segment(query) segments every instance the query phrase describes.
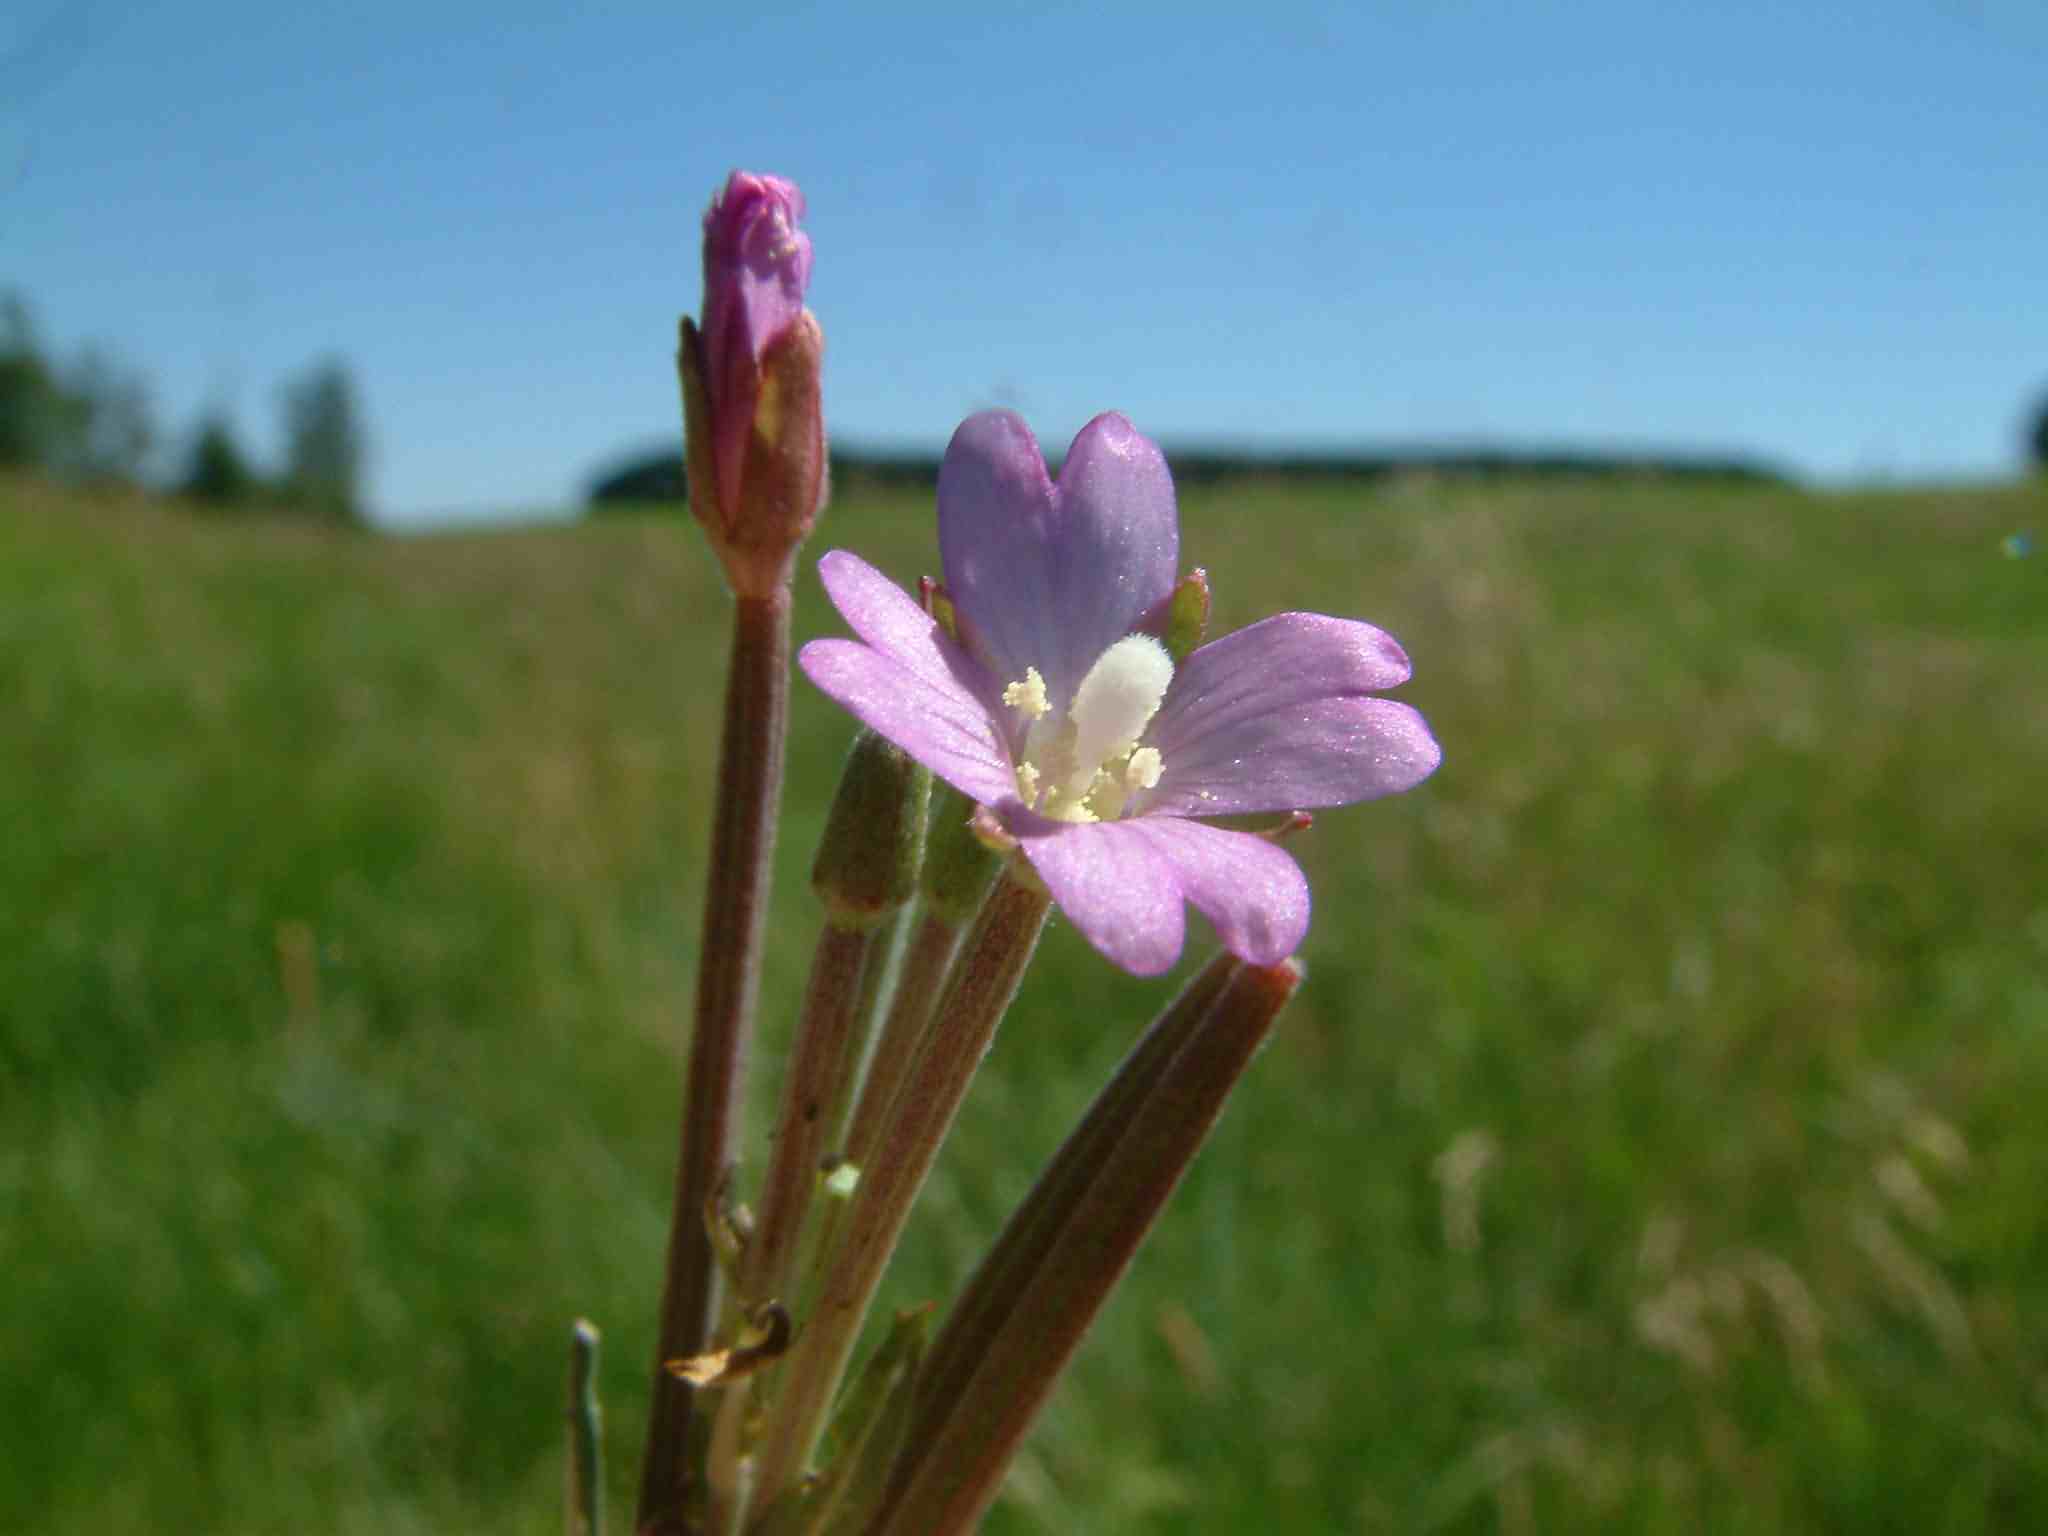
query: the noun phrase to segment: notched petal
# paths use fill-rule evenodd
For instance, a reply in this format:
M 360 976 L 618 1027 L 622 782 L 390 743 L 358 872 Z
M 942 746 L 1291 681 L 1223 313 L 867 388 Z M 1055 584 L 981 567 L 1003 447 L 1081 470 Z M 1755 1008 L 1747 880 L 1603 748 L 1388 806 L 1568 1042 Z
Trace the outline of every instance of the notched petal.
M 1053 822 L 1024 811 L 1005 818 L 1024 852 L 1059 907 L 1091 945 L 1120 968 L 1138 976 L 1158 975 L 1171 968 L 1181 954 L 1185 929 L 1184 898 L 1171 866 L 1159 858 L 1131 822 L 1080 824 Z
M 815 685 L 866 724 L 970 797 L 993 804 L 1015 797 L 1015 781 L 1008 755 L 982 703 L 953 679 L 938 680 L 904 665 L 892 655 L 855 641 L 831 639 L 810 642 L 799 651 L 798 664 Z
M 986 660 L 1008 681 L 1036 666 L 1056 700 L 1065 700 L 1102 650 L 1137 627 L 1139 620 L 1173 588 L 1177 566 L 1178 528 L 1171 479 L 1158 449 L 1115 412 L 1099 416 L 1075 438 L 1056 486 L 1049 480 L 1035 439 L 1016 413 L 999 411 L 973 416 L 956 431 L 941 467 L 938 492 L 941 548 L 946 584 L 966 625 L 986 650 Z
M 1292 857 L 1272 841 L 1250 833 L 1228 831 L 1177 818 L 1157 817 L 1127 824 L 1144 837 L 1161 860 L 1170 865 L 1183 895 L 1213 924 L 1226 950 L 1255 965 L 1272 965 L 1292 954 L 1306 935 L 1310 912 L 1310 894 L 1305 876 Z
M 1087 940 L 1111 961 L 1138 976 L 1166 972 L 1179 959 L 1185 936 L 1185 905 L 1191 903 L 1212 923 L 1226 949 L 1253 964 L 1272 964 L 1292 953 L 1305 935 L 1309 913 L 1308 885 L 1294 859 L 1267 839 L 1170 817 L 1081 825 L 1057 823 L 1022 812 L 1007 818 L 1025 853 L 1057 903 Z

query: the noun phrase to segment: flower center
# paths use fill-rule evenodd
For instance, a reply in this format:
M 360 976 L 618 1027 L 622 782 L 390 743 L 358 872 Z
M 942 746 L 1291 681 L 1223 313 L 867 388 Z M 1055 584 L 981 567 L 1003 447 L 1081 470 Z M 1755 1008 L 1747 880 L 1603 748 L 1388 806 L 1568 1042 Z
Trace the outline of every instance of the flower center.
M 1019 794 L 1027 806 L 1052 819 L 1082 822 L 1116 819 L 1133 791 L 1155 787 L 1164 768 L 1158 749 L 1138 746 L 1139 738 L 1158 709 L 1173 675 L 1173 664 L 1163 644 L 1148 635 L 1131 635 L 1112 644 L 1088 670 L 1063 715 L 1054 709 L 1038 669 L 1028 666 L 1023 680 L 1007 685 L 1002 698 L 1028 722 L 1016 773 Z

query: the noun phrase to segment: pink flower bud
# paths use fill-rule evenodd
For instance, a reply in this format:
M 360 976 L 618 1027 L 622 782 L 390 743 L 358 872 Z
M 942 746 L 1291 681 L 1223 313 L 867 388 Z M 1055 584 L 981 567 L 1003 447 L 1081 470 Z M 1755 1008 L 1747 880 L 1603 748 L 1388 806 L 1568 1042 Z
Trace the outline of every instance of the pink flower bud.
M 806 208 L 800 189 L 783 178 L 734 171 L 705 214 L 703 249 L 704 293 L 702 316 L 707 392 L 717 425 L 715 450 L 724 501 L 732 502 L 757 397 L 763 355 L 800 316 L 813 264 L 812 242 L 797 226 Z
M 796 227 L 805 209 L 801 191 L 785 179 L 734 171 L 703 220 L 704 303 L 701 329 L 685 321 L 682 357 L 692 505 L 738 588 L 748 591 L 776 578 L 808 532 L 824 494 L 825 462 L 819 375 L 823 340 L 803 301 L 813 261 L 811 240 Z

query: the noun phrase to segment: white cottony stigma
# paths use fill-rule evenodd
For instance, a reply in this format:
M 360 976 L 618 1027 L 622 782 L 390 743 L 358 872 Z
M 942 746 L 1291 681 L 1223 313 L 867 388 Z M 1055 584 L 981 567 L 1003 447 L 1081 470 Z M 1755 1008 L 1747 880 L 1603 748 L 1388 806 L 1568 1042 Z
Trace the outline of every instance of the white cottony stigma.
M 1079 684 L 1063 718 L 1053 713 L 1042 678 L 1035 668 L 1027 668 L 1024 682 L 1007 685 L 1002 698 L 1029 721 L 1017 777 L 1020 797 L 1049 818 L 1084 822 L 1117 817 L 1131 792 L 1155 787 L 1164 768 L 1157 748 L 1139 748 L 1137 742 L 1158 708 L 1173 677 L 1173 663 L 1163 644 L 1151 636 L 1133 634 L 1114 643 L 1103 652 Z
M 1131 635 L 1114 643 L 1100 656 L 1078 687 L 1068 713 L 1077 731 L 1073 752 L 1077 767 L 1085 765 L 1090 772 L 1113 756 L 1127 755 L 1156 711 L 1173 676 L 1173 664 L 1163 644 L 1149 635 Z

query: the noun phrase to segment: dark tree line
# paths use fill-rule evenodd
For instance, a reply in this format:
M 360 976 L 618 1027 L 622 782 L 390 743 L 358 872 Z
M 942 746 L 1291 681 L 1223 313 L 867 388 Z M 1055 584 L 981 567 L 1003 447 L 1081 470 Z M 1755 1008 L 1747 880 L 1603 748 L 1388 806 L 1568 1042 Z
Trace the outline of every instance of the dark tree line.
M 49 361 L 40 346 L 28 310 L 17 296 L 0 301 L 0 467 L 40 470 L 74 480 L 127 481 L 138 480 L 155 443 L 151 401 L 145 383 L 96 349 L 83 350 L 67 368 Z
M 0 300 L 0 469 L 33 471 L 72 482 L 142 484 L 148 479 L 161 440 L 147 383 L 98 349 L 87 348 L 67 366 L 54 362 L 40 343 L 26 306 L 17 295 Z M 356 390 L 345 362 L 330 357 L 286 382 L 279 399 L 284 435 L 284 461 L 272 475 L 261 472 L 245 452 L 227 415 L 213 410 L 204 417 L 166 483 L 174 492 L 221 508 L 260 505 L 335 523 L 359 522 L 367 440 Z

